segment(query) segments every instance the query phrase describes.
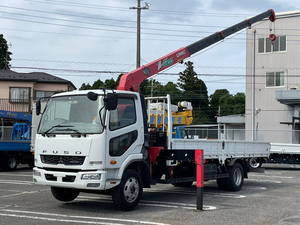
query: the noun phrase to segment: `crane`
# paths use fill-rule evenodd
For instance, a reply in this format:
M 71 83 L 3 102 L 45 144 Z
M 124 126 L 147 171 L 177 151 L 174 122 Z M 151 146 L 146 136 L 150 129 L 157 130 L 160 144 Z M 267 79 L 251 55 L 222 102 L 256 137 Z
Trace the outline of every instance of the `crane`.
M 140 86 L 143 81 L 172 66 L 180 62 L 194 54 L 214 44 L 235 33 L 247 27 L 250 27 L 251 25 L 268 17 L 271 22 L 274 22 L 276 18 L 274 10 L 270 9 L 260 14 L 245 20 L 221 31 L 215 33 L 211 35 L 193 43 L 185 47 L 179 49 L 168 54 L 145 65 L 140 67 L 133 71 L 123 75 L 120 80 L 117 90 L 124 90 L 138 92 Z M 277 37 L 271 33 L 269 38 L 274 41 Z

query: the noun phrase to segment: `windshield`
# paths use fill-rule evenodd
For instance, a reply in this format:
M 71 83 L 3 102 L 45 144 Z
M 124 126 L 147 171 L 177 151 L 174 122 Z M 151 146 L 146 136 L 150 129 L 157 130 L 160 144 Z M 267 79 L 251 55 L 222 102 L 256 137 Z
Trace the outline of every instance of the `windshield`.
M 84 134 L 91 133 L 103 133 L 103 126 L 101 125 L 99 112 L 103 104 L 99 102 L 103 99 L 99 97 L 97 101 L 92 101 L 87 98 L 84 94 L 83 96 L 68 96 L 52 98 L 48 103 L 45 111 L 42 116 L 39 128 L 39 133 L 54 133 L 58 134 L 71 133 L 80 133 Z M 105 109 L 101 111 L 104 113 Z

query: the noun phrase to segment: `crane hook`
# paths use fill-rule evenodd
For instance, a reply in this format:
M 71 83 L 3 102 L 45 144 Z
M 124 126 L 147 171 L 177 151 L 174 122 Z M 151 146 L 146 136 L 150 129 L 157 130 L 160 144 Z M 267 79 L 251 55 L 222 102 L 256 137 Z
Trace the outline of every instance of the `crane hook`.
M 278 37 L 274 34 L 270 34 L 269 37 L 269 38 L 273 43 L 277 38 Z

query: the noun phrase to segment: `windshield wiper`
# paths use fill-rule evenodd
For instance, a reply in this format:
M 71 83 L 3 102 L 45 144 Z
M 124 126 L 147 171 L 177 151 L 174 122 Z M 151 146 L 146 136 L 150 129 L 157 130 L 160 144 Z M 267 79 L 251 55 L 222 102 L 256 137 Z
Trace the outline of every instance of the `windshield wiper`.
M 56 130 L 58 131 L 73 131 L 77 134 L 82 134 L 79 130 L 72 128 L 67 128 L 63 129 Z M 71 126 L 70 125 L 70 127 L 71 127 Z
M 44 135 L 49 133 L 52 129 L 62 127 L 75 127 L 72 125 L 67 125 L 59 124 L 54 126 L 53 126 L 41 134 L 43 134 Z

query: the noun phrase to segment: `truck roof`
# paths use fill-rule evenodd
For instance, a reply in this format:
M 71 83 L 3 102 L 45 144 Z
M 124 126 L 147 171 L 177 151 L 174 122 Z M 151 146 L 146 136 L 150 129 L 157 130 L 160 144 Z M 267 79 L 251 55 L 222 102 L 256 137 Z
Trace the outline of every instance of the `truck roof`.
M 93 92 L 100 95 L 103 94 L 104 94 L 103 89 L 94 89 L 92 90 L 77 90 L 66 92 L 59 93 L 52 96 L 53 97 L 67 96 L 78 95 L 85 95 L 89 92 Z M 140 93 L 128 91 L 114 90 L 105 89 L 105 93 L 111 93 L 115 92 L 116 93 L 133 94 L 137 95 Z

